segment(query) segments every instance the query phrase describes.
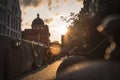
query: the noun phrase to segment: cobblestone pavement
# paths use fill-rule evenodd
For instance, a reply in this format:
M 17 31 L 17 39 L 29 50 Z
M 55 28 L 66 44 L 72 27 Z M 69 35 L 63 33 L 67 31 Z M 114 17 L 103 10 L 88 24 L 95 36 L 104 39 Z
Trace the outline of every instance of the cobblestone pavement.
M 53 63 L 54 64 L 49 65 L 45 68 L 43 68 L 43 69 L 38 71 L 33 74 L 33 73 L 28 75 L 28 76 L 23 77 L 21 80 L 54 80 L 54 79 L 56 75 L 56 71 L 58 67 L 62 61 L 63 60 L 59 60 Z

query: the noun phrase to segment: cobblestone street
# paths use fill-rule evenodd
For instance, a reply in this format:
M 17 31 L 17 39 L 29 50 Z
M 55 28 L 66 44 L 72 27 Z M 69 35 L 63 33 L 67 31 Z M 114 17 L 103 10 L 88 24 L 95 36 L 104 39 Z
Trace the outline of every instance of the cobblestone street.
M 53 63 L 54 64 L 49 65 L 46 67 L 42 69 L 35 72 L 36 73 L 31 73 L 27 76 L 26 76 L 19 80 L 54 80 L 54 79 L 56 75 L 56 71 L 58 67 L 62 61 L 63 60 L 59 60 Z

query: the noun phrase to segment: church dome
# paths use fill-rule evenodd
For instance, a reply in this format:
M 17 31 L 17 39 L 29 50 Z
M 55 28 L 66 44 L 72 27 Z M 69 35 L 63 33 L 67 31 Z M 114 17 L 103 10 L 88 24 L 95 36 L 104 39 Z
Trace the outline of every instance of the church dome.
M 39 19 L 39 14 L 37 14 L 37 18 L 34 19 L 32 23 L 32 27 L 33 29 L 38 28 L 39 28 L 44 25 L 44 21 L 40 18 Z

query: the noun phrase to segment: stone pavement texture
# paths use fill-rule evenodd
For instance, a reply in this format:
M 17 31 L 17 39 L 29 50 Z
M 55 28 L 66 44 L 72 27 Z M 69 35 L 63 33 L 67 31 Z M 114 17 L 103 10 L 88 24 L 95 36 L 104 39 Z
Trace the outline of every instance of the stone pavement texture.
M 59 60 L 53 63 L 54 64 L 49 65 L 46 67 L 33 73 L 30 73 L 30 74 L 26 76 L 19 80 L 54 80 L 55 76 L 56 76 L 56 72 L 58 67 L 62 61 L 63 60 Z

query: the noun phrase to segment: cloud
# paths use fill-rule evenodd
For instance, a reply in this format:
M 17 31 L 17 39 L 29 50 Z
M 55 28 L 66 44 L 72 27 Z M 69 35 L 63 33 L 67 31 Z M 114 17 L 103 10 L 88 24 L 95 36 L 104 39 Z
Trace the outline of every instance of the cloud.
M 58 8 L 59 7 L 61 2 L 63 1 L 59 0 L 47 0 L 48 8 L 48 10 L 52 10 L 54 8 Z M 68 1 L 69 0 L 64 0 L 64 3 Z
M 48 9 L 51 10 L 52 8 L 52 0 L 48 0 Z
M 55 16 L 53 17 L 60 18 L 61 14 L 62 13 L 56 13 L 52 15 Z
M 83 1 L 84 0 L 77 0 L 77 2 L 81 4 Z
M 49 24 L 53 22 L 53 19 L 51 18 L 48 18 L 44 19 L 44 22 L 48 24 Z
M 39 6 L 43 4 L 48 6 L 48 10 L 50 10 L 54 7 L 58 7 L 57 8 L 60 6 L 61 0 L 18 0 L 20 1 L 20 5 L 22 5 L 24 7 L 29 7 L 30 6 L 35 7 Z M 69 1 L 70 0 L 63 0 L 64 2 L 65 3 Z M 77 2 L 82 2 L 84 0 L 77 0 Z M 45 2 L 45 3 L 44 4 L 44 2 Z
M 28 26 L 31 24 L 27 22 L 27 23 L 24 24 Z
M 83 1 L 85 0 L 76 0 L 78 5 L 81 5 L 82 8 L 83 5 Z
M 84 0 L 77 0 L 78 2 L 82 2 Z
M 64 0 L 65 4 L 68 0 Z
M 58 9 L 60 2 L 60 0 L 48 0 L 48 10 L 52 10 L 52 8 L 57 7 Z M 55 2 L 54 3 L 54 1 L 55 1 Z
M 25 6 L 23 7 L 27 7 L 31 6 L 36 7 L 41 4 L 42 4 L 43 0 L 20 0 L 20 5 Z
M 61 0 L 18 0 L 20 1 L 20 5 L 25 8 L 26 7 L 32 7 L 30 6 L 35 7 L 42 5 L 43 4 L 48 6 L 48 10 L 52 10 L 52 8 L 57 7 L 58 8 L 60 6 Z M 65 3 L 70 0 L 64 0 L 64 4 Z M 78 0 L 76 1 L 80 1 L 82 0 Z
M 56 0 L 56 6 L 58 9 L 60 2 L 60 0 Z

